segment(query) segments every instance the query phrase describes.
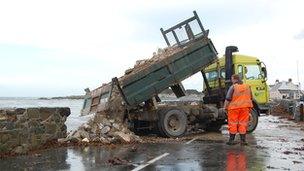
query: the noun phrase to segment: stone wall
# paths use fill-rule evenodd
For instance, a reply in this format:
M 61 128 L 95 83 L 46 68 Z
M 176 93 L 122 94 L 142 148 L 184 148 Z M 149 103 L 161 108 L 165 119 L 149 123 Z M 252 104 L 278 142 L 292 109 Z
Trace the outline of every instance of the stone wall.
M 0 154 L 7 153 L 25 153 L 29 150 L 39 148 L 44 144 L 51 141 L 56 140 L 60 138 L 65 138 L 67 133 L 67 129 L 65 123 L 66 119 L 70 114 L 70 108 L 46 108 L 42 107 L 40 108 L 31 108 L 23 109 L 25 108 L 9 109 L 0 109 Z

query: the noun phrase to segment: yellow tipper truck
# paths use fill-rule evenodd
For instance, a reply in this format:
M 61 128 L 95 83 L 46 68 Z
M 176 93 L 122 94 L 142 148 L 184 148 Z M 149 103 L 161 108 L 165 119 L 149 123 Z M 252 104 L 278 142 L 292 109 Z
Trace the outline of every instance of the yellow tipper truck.
M 221 108 L 227 90 L 231 84 L 230 80 L 231 74 L 239 74 L 243 82 L 250 85 L 251 87 L 253 98 L 254 108 L 251 113 L 250 122 L 248 129 L 248 132 L 252 132 L 256 128 L 258 121 L 258 117 L 261 113 L 265 113 L 268 111 L 269 93 L 269 89 L 267 83 L 267 72 L 265 64 L 256 57 L 249 56 L 233 53 L 238 51 L 238 48 L 234 46 L 230 46 L 226 48 L 225 55 L 218 60 L 202 70 L 202 72 L 204 79 L 204 95 L 205 93 L 204 102 L 207 104 L 216 104 Z

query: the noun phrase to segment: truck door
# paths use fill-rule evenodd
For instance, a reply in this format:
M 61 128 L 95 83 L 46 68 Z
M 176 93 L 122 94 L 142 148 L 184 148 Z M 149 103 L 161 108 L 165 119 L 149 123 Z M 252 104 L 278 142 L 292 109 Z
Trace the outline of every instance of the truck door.
M 243 68 L 243 82 L 249 84 L 251 87 L 252 93 L 254 98 L 257 102 L 259 104 L 264 104 L 268 102 L 267 86 L 264 78 L 264 74 L 262 74 L 260 65 L 256 64 L 245 64 Z M 239 69 L 238 72 L 240 71 Z

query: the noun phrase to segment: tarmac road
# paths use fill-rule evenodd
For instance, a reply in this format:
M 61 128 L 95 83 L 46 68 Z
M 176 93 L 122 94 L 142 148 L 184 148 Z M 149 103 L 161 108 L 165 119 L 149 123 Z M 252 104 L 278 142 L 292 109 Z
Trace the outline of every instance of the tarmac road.
M 242 147 L 239 144 L 234 146 L 227 146 L 225 143 L 228 137 L 227 128 L 224 126 L 222 131 L 218 133 L 204 133 L 188 136 L 184 138 L 176 140 L 175 139 L 147 138 L 146 143 L 141 144 L 112 146 L 112 148 L 106 147 L 75 147 L 52 149 L 42 151 L 36 154 L 25 156 L 12 157 L 0 160 L 0 170 L 98 170 L 177 170 L 183 171 L 190 170 L 288 170 L 304 170 L 304 131 L 302 127 L 292 122 L 272 116 L 260 117 L 260 121 L 256 131 L 248 136 L 249 146 Z

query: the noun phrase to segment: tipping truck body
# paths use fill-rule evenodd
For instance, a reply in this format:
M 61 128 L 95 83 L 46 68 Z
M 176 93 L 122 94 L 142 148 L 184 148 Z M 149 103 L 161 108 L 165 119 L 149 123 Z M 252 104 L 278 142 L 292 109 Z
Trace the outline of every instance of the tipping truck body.
M 170 137 L 177 137 L 181 136 L 187 131 L 200 128 L 206 130 L 215 131 L 219 130 L 226 120 L 226 114 L 219 104 L 219 100 L 215 102 L 206 104 L 202 101 L 190 102 L 162 103 L 158 95 L 166 89 L 170 88 L 178 98 L 186 95 L 185 90 L 181 82 L 191 76 L 201 71 L 206 85 L 210 88 L 204 69 L 218 60 L 217 52 L 212 42 L 208 37 L 208 30 L 205 30 L 195 11 L 194 16 L 166 30 L 160 29 L 168 46 L 159 53 L 154 55 L 150 60 L 140 61 L 133 68 L 126 71 L 124 76 L 119 78 L 115 77 L 112 81 L 97 88 L 91 91 L 87 90 L 82 111 L 82 115 L 93 113 L 107 113 L 110 117 L 114 116 L 124 122 L 127 120 L 131 129 L 136 133 L 151 131 L 156 131 L 163 136 Z M 179 33 L 184 32 L 185 40 L 178 36 L 177 32 Z M 196 26 L 195 30 L 192 26 Z

